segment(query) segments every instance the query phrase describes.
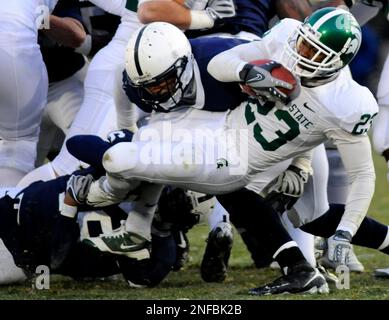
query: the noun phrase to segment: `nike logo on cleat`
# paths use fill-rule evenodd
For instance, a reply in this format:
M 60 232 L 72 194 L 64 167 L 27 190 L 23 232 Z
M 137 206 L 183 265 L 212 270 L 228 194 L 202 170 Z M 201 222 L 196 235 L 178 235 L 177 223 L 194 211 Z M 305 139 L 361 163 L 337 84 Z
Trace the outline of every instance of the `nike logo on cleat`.
M 120 249 L 125 250 L 127 250 L 132 249 L 137 247 L 139 245 L 131 245 L 129 246 L 122 244 L 120 245 Z

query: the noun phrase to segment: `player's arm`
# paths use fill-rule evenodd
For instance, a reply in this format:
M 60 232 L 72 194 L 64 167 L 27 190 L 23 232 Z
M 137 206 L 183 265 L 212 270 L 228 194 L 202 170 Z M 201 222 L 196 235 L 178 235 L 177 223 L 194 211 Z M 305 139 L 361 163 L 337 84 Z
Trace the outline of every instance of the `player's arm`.
M 82 45 L 86 37 L 86 32 L 82 24 L 77 20 L 73 18 L 69 17 L 59 17 L 51 14 L 50 19 L 50 28 L 42 30 L 46 35 L 54 41 L 65 46 L 73 48 L 77 48 Z
M 339 230 L 349 232 L 351 236 L 354 236 L 366 214 L 373 196 L 375 187 L 375 171 L 372 157 L 370 141 L 368 135 L 355 135 L 347 132 L 341 129 L 334 129 L 326 132 L 327 137 L 334 142 L 338 149 L 348 177 L 350 185 L 348 196 L 346 201 L 344 214 L 337 228 Z
M 266 54 L 266 48 L 262 45 L 262 41 L 256 41 L 240 45 L 228 50 L 221 53 L 212 58 L 207 67 L 208 72 L 217 80 L 223 82 L 242 82 L 240 74 L 243 69 L 248 62 L 256 60 L 262 58 L 269 58 Z M 265 54 L 262 57 L 257 55 L 261 52 Z
M 213 27 L 217 21 L 224 18 L 233 17 L 235 14 L 235 8 L 233 0 L 213 0 L 208 2 L 202 1 L 184 0 L 148 0 L 144 1 L 140 1 L 138 5 L 138 17 L 141 22 L 146 24 L 157 21 L 163 21 L 171 23 L 184 30 L 209 29 Z
M 312 8 L 308 0 L 276 0 L 275 3 L 276 12 L 280 19 L 285 18 L 292 18 L 301 21 L 303 21 L 306 17 L 312 13 Z

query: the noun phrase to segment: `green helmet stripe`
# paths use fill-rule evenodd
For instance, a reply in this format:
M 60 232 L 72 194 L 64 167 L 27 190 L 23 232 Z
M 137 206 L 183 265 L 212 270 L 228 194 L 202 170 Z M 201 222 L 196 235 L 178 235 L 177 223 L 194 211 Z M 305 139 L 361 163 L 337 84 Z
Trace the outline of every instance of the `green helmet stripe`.
M 343 12 L 340 10 L 335 10 L 337 11 L 328 12 L 330 13 L 325 14 L 316 21 L 312 26 L 313 29 L 317 31 L 321 26 L 329 20 L 334 17 L 342 14 Z

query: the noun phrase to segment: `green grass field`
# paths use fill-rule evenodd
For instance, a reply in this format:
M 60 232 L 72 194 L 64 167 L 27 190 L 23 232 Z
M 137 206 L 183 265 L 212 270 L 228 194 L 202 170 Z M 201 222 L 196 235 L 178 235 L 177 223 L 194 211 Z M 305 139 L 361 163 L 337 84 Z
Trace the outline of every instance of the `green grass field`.
M 230 267 L 227 280 L 221 284 L 207 284 L 202 281 L 199 272 L 199 267 L 204 248 L 208 230 L 206 225 L 201 225 L 194 228 L 189 234 L 191 246 L 191 260 L 184 270 L 169 275 L 159 287 L 151 289 L 130 289 L 125 282 L 120 280 L 85 282 L 76 282 L 68 278 L 56 276 L 52 277 L 49 290 L 37 290 L 32 288 L 32 282 L 9 286 L 0 287 L 0 299 L 123 299 L 127 300 L 142 299 L 223 299 L 227 300 L 244 299 L 258 299 L 260 298 L 247 295 L 247 289 L 266 283 L 279 276 L 279 271 L 268 269 L 255 269 L 248 254 L 240 238 L 236 233 L 235 241 L 230 263 Z M 351 275 L 349 290 L 339 290 L 332 288 L 330 295 L 288 295 L 265 297 L 260 299 L 334 299 L 344 300 L 367 299 L 389 299 L 389 279 L 377 279 L 372 276 L 373 270 L 377 267 L 389 267 L 389 257 L 372 250 L 357 247 L 356 252 L 366 269 L 365 273 L 359 275 L 355 274 Z M 383 222 L 389 225 L 389 186 L 386 180 L 386 170 L 384 160 L 375 156 L 377 175 L 376 191 L 369 214 Z

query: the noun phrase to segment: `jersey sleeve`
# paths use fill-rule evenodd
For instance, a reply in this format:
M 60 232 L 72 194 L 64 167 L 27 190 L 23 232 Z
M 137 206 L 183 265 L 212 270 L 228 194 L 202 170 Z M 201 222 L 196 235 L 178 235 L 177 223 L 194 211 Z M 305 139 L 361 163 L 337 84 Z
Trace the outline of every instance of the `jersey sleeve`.
M 350 186 L 345 206 L 345 211 L 337 229 L 347 231 L 354 235 L 357 231 L 362 221 L 366 215 L 374 193 L 375 185 L 375 171 L 372 157 L 370 141 L 368 135 L 354 135 L 344 131 L 340 128 L 331 129 L 326 132 L 326 136 L 333 141 L 339 151 L 343 163 L 345 168 Z
M 280 50 L 281 46 L 283 48 L 286 40 L 290 34 L 300 23 L 299 21 L 292 19 L 284 19 L 267 32 L 261 40 L 255 40 L 249 43 L 240 45 L 217 55 L 211 60 L 208 66 L 208 72 L 215 78 L 220 81 L 227 82 L 240 81 L 239 73 L 245 64 L 251 61 L 262 59 L 272 59 L 276 50 Z
M 359 95 L 356 97 L 360 100 L 357 101 L 353 99 L 349 102 L 352 110 L 353 111 L 341 117 L 340 126 L 345 131 L 354 135 L 365 135 L 369 130 L 372 124 L 374 119 L 378 113 L 378 106 L 376 100 L 370 92 L 366 92 L 366 95 Z M 367 91 L 369 89 L 363 88 Z

